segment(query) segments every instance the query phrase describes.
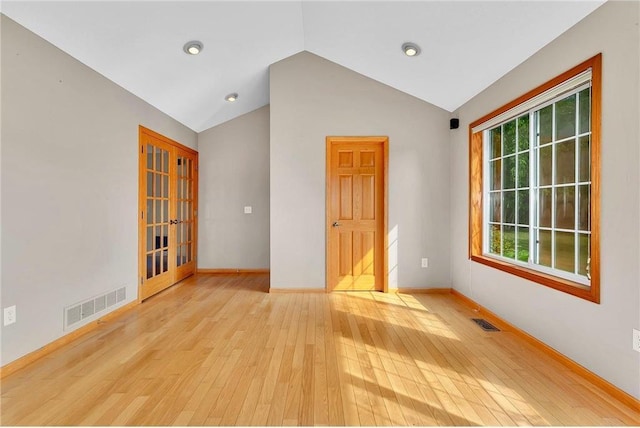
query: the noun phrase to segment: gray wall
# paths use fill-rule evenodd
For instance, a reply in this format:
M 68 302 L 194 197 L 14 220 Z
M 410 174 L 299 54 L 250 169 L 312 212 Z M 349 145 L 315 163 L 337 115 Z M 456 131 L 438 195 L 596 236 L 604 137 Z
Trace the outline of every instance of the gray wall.
M 2 328 L 2 366 L 64 335 L 63 326 L 63 307 L 123 286 L 127 287 L 126 303 L 137 299 L 138 133 L 138 124 L 143 125 L 193 148 L 198 144 L 196 134 L 4 16 L 1 17 L 2 78 L 1 83 L 2 157 L 1 161 L 2 227 L 1 245 L 2 251 L 2 307 L 17 305 L 17 323 Z
M 608 2 L 499 81 L 459 109 L 461 129 L 451 132 L 451 227 L 453 287 L 567 356 L 636 397 L 640 399 L 640 355 L 631 349 L 632 328 L 640 328 L 640 209 L 640 187 L 639 78 L 640 72 L 638 60 L 639 42 L 638 23 L 640 2 Z M 468 124 L 531 89 L 599 52 L 603 53 L 601 245 L 601 304 L 597 305 L 468 260 Z
M 271 287 L 276 288 L 325 288 L 325 180 L 326 136 L 354 136 L 385 135 L 389 137 L 389 287 L 450 287 L 449 232 L 449 114 L 445 111 L 307 52 L 303 52 L 270 66 L 271 113 L 270 181 L 271 191 Z M 429 257 L 430 266 L 426 270 L 420 267 L 421 257 Z
M 235 268 L 244 269 L 269 268 L 269 105 L 261 108 L 198 134 L 199 164 L 199 232 L 198 269 L 222 268 Z M 252 214 L 244 214 L 244 206 L 252 206 Z

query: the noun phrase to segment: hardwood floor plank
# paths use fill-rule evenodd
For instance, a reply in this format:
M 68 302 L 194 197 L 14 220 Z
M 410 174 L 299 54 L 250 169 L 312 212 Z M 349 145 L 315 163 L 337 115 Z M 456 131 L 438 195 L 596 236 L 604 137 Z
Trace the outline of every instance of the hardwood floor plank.
M 0 399 L 1 425 L 273 425 L 391 425 L 395 426 L 418 425 L 508 425 L 640 425 L 640 413 L 507 331 L 486 333 L 469 320 L 477 314 L 448 294 L 388 294 L 367 292 L 268 294 L 269 275 L 225 274 L 194 276 L 105 323 L 85 335 L 3 379 Z

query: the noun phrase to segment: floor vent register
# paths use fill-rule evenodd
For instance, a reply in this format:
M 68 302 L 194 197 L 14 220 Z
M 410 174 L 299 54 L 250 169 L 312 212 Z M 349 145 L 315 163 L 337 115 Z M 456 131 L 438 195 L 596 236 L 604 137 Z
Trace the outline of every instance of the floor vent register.
M 473 321 L 478 325 L 485 331 L 500 331 L 499 329 L 487 321 L 483 319 L 478 318 L 474 318 Z

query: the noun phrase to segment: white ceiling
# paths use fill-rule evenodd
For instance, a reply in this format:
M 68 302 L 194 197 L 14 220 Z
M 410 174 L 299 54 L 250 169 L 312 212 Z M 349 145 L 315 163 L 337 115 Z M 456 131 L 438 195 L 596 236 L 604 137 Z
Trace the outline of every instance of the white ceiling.
M 601 5 L 604 1 L 389 1 L 101 1 L 18 1 L 2 0 L 3 13 L 126 89 L 197 132 L 202 131 L 269 103 L 268 65 L 304 50 L 311 52 L 452 112 Z M 199 56 L 187 56 L 182 49 L 185 42 L 196 39 L 205 43 Z M 411 58 L 404 56 L 400 46 L 408 40 L 417 43 L 422 49 L 421 55 Z M 234 91 L 240 95 L 235 103 L 224 102 L 224 96 Z

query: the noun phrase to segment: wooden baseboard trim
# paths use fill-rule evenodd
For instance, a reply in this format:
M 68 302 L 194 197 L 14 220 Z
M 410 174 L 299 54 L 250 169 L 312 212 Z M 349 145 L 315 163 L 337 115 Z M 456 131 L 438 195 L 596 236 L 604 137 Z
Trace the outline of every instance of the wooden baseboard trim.
M 537 349 L 564 365 L 576 373 L 605 391 L 609 394 L 636 411 L 640 411 L 640 400 L 637 399 L 571 359 L 543 342 L 501 318 L 497 315 L 460 292 L 452 288 L 450 293 L 460 301 L 460 302 L 484 315 L 489 321 L 503 330 L 509 331 L 525 341 Z
M 388 291 L 392 293 L 411 294 L 451 294 L 452 290 L 451 288 L 399 288 L 395 289 L 389 289 Z
M 247 269 L 229 268 L 219 269 L 197 269 L 197 274 L 269 274 L 271 269 Z
M 135 300 L 77 329 L 64 336 L 61 337 L 48 344 L 5 365 L 0 368 L 0 379 L 13 373 L 20 369 L 45 356 L 78 338 L 94 330 L 100 325 L 114 318 L 138 305 L 139 301 Z
M 272 294 L 295 293 L 326 293 L 326 289 L 322 288 L 275 288 L 271 287 L 268 292 Z

